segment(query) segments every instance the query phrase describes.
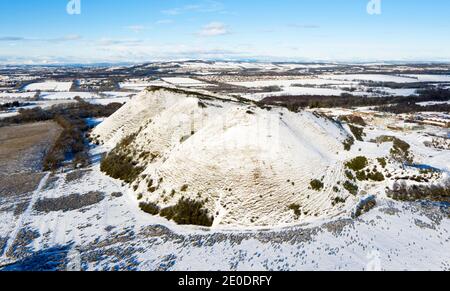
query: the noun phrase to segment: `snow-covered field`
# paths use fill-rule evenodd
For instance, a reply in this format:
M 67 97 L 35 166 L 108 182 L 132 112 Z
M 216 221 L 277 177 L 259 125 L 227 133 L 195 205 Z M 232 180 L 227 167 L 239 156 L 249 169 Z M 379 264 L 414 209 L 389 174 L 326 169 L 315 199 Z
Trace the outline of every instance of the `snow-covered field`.
M 75 97 L 79 97 L 83 99 L 97 99 L 101 97 L 97 94 L 96 93 L 82 92 L 42 92 L 40 96 L 42 99 L 49 100 L 55 100 L 74 99 Z
M 28 85 L 25 93 L 0 93 L 0 101 L 33 98 L 36 90 L 42 91 L 40 100 L 24 108 L 43 107 L 74 102 L 76 95 L 94 104 L 126 103 L 112 117 L 86 119 L 88 125 L 96 127 L 90 136 L 100 145 L 90 144 L 91 166 L 81 169 L 64 169 L 54 173 L 28 172 L 0 173 L 0 270 L 50 267 L 56 270 L 225 270 L 257 271 L 274 270 L 450 270 L 450 211 L 448 204 L 428 201 L 402 202 L 389 198 L 388 192 L 398 181 L 413 185 L 441 185 L 450 179 L 449 129 L 410 121 L 416 117 L 449 121 L 448 113 L 428 112 L 415 115 L 393 115 L 374 112 L 369 108 L 345 109 L 310 109 L 294 113 L 285 108 L 267 107 L 235 96 L 239 95 L 251 100 L 260 100 L 268 96 L 299 95 L 325 95 L 338 97 L 343 93 L 371 97 L 390 95 L 405 96 L 416 94 L 416 89 L 370 88 L 383 93 L 367 92 L 361 81 L 410 83 L 421 82 L 450 82 L 449 75 L 332 74 L 286 77 L 285 72 L 336 67 L 332 64 L 279 64 L 224 62 L 175 62 L 167 65 L 172 76 L 197 74 L 202 81 L 187 77 L 131 78 L 118 85 L 122 90 L 98 93 L 70 92 L 72 82 L 45 82 Z M 180 225 L 159 216 L 143 213 L 139 203 L 151 203 L 163 210 L 186 198 L 200 202 L 214 221 L 210 228 Z M 131 183 L 113 179 L 100 171 L 100 160 L 128 136 L 127 146 L 122 151 L 135 167 L 142 168 Z M 377 171 L 383 175 L 383 180 L 350 178 L 347 163 L 361 155 L 367 159 L 366 173 Z M 399 139 L 408 144 L 415 164 L 395 160 L 395 142 L 376 142 L 381 136 Z M 366 124 L 360 141 L 350 121 L 336 122 L 341 115 L 362 116 Z M 239 76 L 242 70 L 284 72 L 278 76 Z M 235 86 L 216 86 L 218 92 L 233 91 L 231 96 L 205 91 L 212 81 Z M 429 174 L 418 166 L 434 168 L 426 182 L 416 179 Z M 376 203 L 359 215 L 355 215 L 368 200 Z M 209 79 L 209 74 L 231 73 L 222 79 Z M 17 114 L 17 112 L 1 112 L 0 119 Z M 281 91 L 265 92 L 264 87 L 280 87 Z M 423 106 L 450 102 L 419 102 Z M 354 194 L 345 182 L 349 182 L 358 189 Z M 7 157 L 5 153 L 0 146 L 0 157 Z M 355 142 L 347 149 L 349 139 Z M 166 70 L 161 64 L 159 72 Z
M 207 86 L 211 85 L 204 82 L 190 78 L 183 78 L 177 77 L 173 77 L 171 78 L 162 78 L 163 81 L 170 84 L 177 86 L 188 87 L 201 87 Z
M 414 78 L 415 79 L 419 82 L 450 82 L 450 75 L 430 75 L 422 74 L 420 75 L 405 75 L 405 76 Z
M 73 103 L 78 101 L 72 100 L 65 99 L 61 100 L 46 100 L 34 101 L 30 102 L 30 104 L 25 106 L 21 106 L 20 109 L 31 109 L 39 107 L 43 109 L 47 109 L 53 106 Z M 0 119 L 18 115 L 19 114 L 18 109 L 20 108 L 14 108 L 16 109 L 11 109 L 11 111 L 5 112 L 0 112 Z M 112 101 L 108 103 L 116 102 L 117 101 Z M 15 101 L 18 99 L 12 99 Z
M 128 102 L 133 98 L 131 97 L 116 97 L 114 98 L 108 98 L 94 99 L 86 100 L 90 103 L 94 104 L 107 105 L 113 103 L 123 103 L 121 104 Z
M 302 85 L 357 85 L 358 82 L 342 80 L 337 80 L 337 81 L 325 79 L 315 78 L 306 78 L 302 79 L 280 80 L 266 80 L 262 81 L 240 82 L 231 82 L 230 84 L 239 86 L 243 86 L 249 88 L 267 87 L 271 86 L 290 87 L 297 84 Z
M 422 106 L 437 105 L 446 104 L 450 104 L 450 100 L 448 101 L 436 101 L 422 102 L 416 104 Z
M 42 91 L 63 92 L 68 92 L 72 86 L 73 82 L 63 82 L 45 81 L 47 82 L 33 83 L 28 85 L 23 89 L 26 91 L 35 91 L 39 90 Z
M 0 99 L 25 99 L 32 98 L 34 97 L 36 93 L 34 92 L 15 93 L 12 93 L 0 92 Z
M 119 98 L 130 97 L 135 96 L 137 94 L 134 92 L 121 92 L 111 91 L 107 91 L 105 92 L 101 92 L 102 95 L 106 95 L 106 96 L 114 98 L 115 97 L 121 97 Z
M 130 80 L 126 82 L 120 83 L 119 85 L 121 89 L 125 89 L 139 91 L 145 90 L 147 88 L 153 86 L 175 86 L 185 88 L 190 88 L 203 87 L 214 86 L 205 82 L 186 77 L 167 77 L 160 80 L 153 81 L 137 80 Z
M 248 99 L 258 101 L 262 100 L 267 97 L 275 96 L 304 95 L 314 95 L 335 96 L 339 96 L 345 92 L 345 91 L 338 89 L 313 88 L 304 87 L 283 87 L 281 92 L 276 92 L 260 93 L 256 93 L 240 94 L 244 97 Z M 356 92 L 353 93 L 356 94 Z
M 5 196 L 0 185 L 0 265 L 9 264 L 6 270 L 52 266 L 58 270 L 262 270 L 450 270 L 449 209 L 440 205 L 424 202 L 396 202 L 386 197 L 385 189 L 391 182 L 361 184 L 361 194 L 354 196 L 329 190 L 338 181 L 344 181 L 341 163 L 354 155 L 366 155 L 370 160 L 389 154 L 392 144 L 373 144 L 370 140 L 381 135 L 392 135 L 408 142 L 418 162 L 449 171 L 450 157 L 447 151 L 425 147 L 424 142 L 432 135 L 442 135 L 443 129 L 434 127 L 408 132 L 393 132 L 375 120 L 365 129 L 366 135 L 363 142 L 357 141 L 349 152 L 342 150 L 340 143 L 347 126 L 340 128 L 311 111 L 295 114 L 280 109 L 264 110 L 242 105 L 218 95 L 202 101 L 195 92 L 184 94 L 162 90 L 138 95 L 111 118 L 88 121 L 93 125 L 102 122 L 94 132 L 107 142 L 106 146 L 94 147 L 91 152 L 94 163 L 90 168 L 54 174 L 41 174 L 31 190 L 18 196 Z M 137 152 L 148 151 L 161 154 L 155 163 L 149 163 L 144 173 L 159 181 L 161 189 L 143 199 L 165 203 L 157 198 L 162 189 L 169 190 L 187 183 L 186 197 L 198 198 L 200 192 L 216 202 L 211 207 L 217 210 L 216 220 L 211 230 L 193 226 L 179 226 L 160 217 L 144 213 L 139 208 L 141 188 L 137 190 L 100 172 L 99 157 L 122 138 L 135 131 L 139 132 L 131 145 Z M 376 196 L 376 207 L 357 218 L 351 218 L 355 208 L 368 195 Z M 302 214 L 297 221 L 284 203 L 299 203 L 318 217 Z M 307 185 L 312 177 L 324 175 L 325 190 L 319 192 L 311 191 Z M 327 201 L 336 195 L 348 199 L 344 205 L 334 208 Z M 389 163 L 386 170 L 415 173 L 412 169 L 396 169 L 396 165 Z M 333 110 L 334 114 L 349 114 L 350 110 Z M 58 265 L 46 264 L 57 256 Z M 203 185 L 219 191 L 209 193 Z
M 414 77 L 408 76 L 385 75 L 379 74 L 350 74 L 346 75 L 325 75 L 321 78 L 332 80 L 353 81 L 363 81 L 384 82 L 408 83 L 418 82 L 418 79 Z
M 162 81 L 149 81 L 135 80 L 131 80 L 129 81 L 120 83 L 119 85 L 121 89 L 125 89 L 138 91 L 139 92 L 146 89 L 147 87 L 154 86 L 163 86 L 167 85 L 167 83 Z
M 19 114 L 17 111 L 13 111 L 11 112 L 0 112 L 0 120 L 6 118 L 15 116 Z
M 15 211 L 18 201 L 4 199 L 0 213 L 0 265 L 15 263 L 5 268 L 12 270 L 24 268 L 37 269 L 49 266 L 48 262 L 53 261 L 52 267 L 59 270 L 167 270 L 175 271 L 233 270 L 250 271 L 281 270 L 450 270 L 449 236 L 450 222 L 444 210 L 430 204 L 394 202 L 388 199 L 380 199 L 375 209 L 356 220 L 346 217 L 322 221 L 307 225 L 271 230 L 237 230 L 231 231 L 209 230 L 193 227 L 175 225 L 162 219 L 140 212 L 134 195 L 120 183 L 102 175 L 97 165 L 82 174 L 70 173 L 44 176 L 35 191 L 22 197 L 19 203 L 24 203 L 20 211 Z M 63 201 L 75 193 L 85 194 L 99 192 L 98 203 L 58 210 L 50 205 L 47 209 L 41 201 Z M 75 181 L 71 176 L 79 177 Z
M 369 80 L 374 81 L 387 80 L 392 76 L 376 75 L 338 75 L 334 76 L 324 75 L 317 78 L 310 78 L 286 80 L 270 80 L 243 82 L 230 82 L 231 85 L 240 86 L 250 89 L 260 89 L 270 87 L 279 87 L 281 91 L 261 93 L 254 93 L 242 94 L 242 96 L 249 99 L 258 101 L 270 96 L 307 95 L 340 96 L 345 93 L 357 96 L 374 97 L 378 97 L 387 95 L 400 96 L 408 96 L 416 94 L 416 89 L 405 89 L 377 88 L 371 88 L 373 92 L 368 92 L 366 87 L 359 84 L 359 81 L 365 81 Z M 388 80 L 400 80 L 404 81 L 409 79 L 395 77 Z M 355 91 L 344 90 L 351 87 Z

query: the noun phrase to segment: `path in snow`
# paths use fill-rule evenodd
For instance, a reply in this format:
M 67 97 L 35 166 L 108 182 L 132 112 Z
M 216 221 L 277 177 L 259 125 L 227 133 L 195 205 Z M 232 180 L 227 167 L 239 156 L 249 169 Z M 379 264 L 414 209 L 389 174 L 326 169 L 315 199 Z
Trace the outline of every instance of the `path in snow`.
M 41 180 L 38 186 L 32 195 L 28 206 L 24 213 L 21 215 L 19 221 L 18 221 L 16 226 L 13 231 L 10 235 L 5 248 L 6 252 L 4 253 L 10 253 L 12 247 L 15 240 L 16 240 L 17 236 L 20 231 L 24 226 L 30 215 L 33 209 L 34 204 L 36 203 L 39 197 L 42 192 L 42 190 L 46 184 L 49 177 L 50 177 L 50 173 L 47 173 Z

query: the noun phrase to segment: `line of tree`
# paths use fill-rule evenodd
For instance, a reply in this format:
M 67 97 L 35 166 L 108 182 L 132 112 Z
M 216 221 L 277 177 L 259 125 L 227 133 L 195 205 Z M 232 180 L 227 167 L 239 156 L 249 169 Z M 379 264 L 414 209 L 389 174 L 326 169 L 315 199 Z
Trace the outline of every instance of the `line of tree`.
M 379 97 L 373 98 L 355 96 L 345 93 L 338 97 L 334 96 L 326 96 L 314 95 L 298 96 L 294 95 L 288 96 L 276 96 L 268 97 L 259 102 L 260 105 L 275 105 L 285 107 L 292 111 L 296 112 L 301 108 L 330 108 L 341 107 L 346 108 L 370 106 L 374 106 L 374 107 L 392 104 L 414 104 L 422 102 L 435 101 L 450 101 L 450 89 L 434 88 L 436 89 L 427 89 L 417 91 L 418 95 L 414 96 Z
M 123 105 L 119 103 L 112 103 L 107 105 L 93 104 L 86 102 L 82 100 L 78 100 L 78 102 L 69 104 L 57 105 L 51 107 L 47 109 L 43 109 L 40 107 L 29 109 L 19 109 L 18 115 L 5 118 L 0 121 L 0 127 L 15 124 L 20 124 L 32 122 L 46 121 L 55 119 L 58 116 L 65 116 L 71 118 L 84 118 L 103 117 L 107 117 L 111 115 Z
M 403 104 L 399 104 L 387 106 L 381 106 L 376 108 L 376 110 L 389 113 L 402 114 L 420 112 L 450 112 L 450 104 L 446 103 L 442 104 L 438 104 L 422 106 L 415 103 L 401 103 Z
M 0 111 L 11 110 L 9 109 L 21 107 L 28 106 L 32 105 L 32 103 L 24 103 L 17 101 L 13 101 L 15 102 L 3 103 L 5 104 L 0 104 Z

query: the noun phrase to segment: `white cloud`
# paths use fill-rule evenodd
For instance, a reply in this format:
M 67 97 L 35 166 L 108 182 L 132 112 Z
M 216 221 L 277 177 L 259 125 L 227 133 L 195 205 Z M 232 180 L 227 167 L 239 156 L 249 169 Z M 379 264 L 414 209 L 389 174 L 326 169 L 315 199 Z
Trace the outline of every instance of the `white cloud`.
M 198 33 L 199 36 L 208 37 L 225 35 L 230 33 L 228 29 L 223 23 L 217 22 L 212 22 L 201 28 L 203 29 L 199 32 Z
M 320 27 L 319 25 L 313 24 L 300 24 L 292 23 L 288 25 L 289 27 L 301 29 L 319 29 Z
M 40 42 L 60 42 L 75 41 L 80 40 L 83 38 L 81 36 L 74 34 L 72 35 L 67 35 L 62 37 L 50 38 L 32 38 L 15 36 L 1 37 L 0 38 L 0 42 L 23 42 L 27 41 Z
M 173 16 L 191 12 L 198 13 L 213 13 L 224 12 L 224 5 L 218 1 L 208 0 L 209 1 L 204 1 L 197 4 L 186 5 L 181 7 L 178 7 L 162 11 L 163 14 L 169 15 Z
M 138 39 L 115 39 L 103 38 L 98 41 L 97 42 L 98 45 L 103 46 L 120 45 L 135 46 L 140 44 L 144 42 L 143 41 Z
M 171 24 L 175 21 L 168 19 L 162 19 L 164 20 L 160 20 L 155 23 L 158 25 L 162 25 Z
M 72 35 L 68 35 L 56 40 L 65 41 L 71 41 L 80 40 L 83 38 L 79 35 L 75 34 L 70 34 Z M 55 40 L 54 38 L 53 40 Z
M 138 33 L 145 29 L 146 29 L 146 27 L 142 25 L 130 25 L 132 26 L 127 26 L 127 29 L 129 29 L 136 33 Z

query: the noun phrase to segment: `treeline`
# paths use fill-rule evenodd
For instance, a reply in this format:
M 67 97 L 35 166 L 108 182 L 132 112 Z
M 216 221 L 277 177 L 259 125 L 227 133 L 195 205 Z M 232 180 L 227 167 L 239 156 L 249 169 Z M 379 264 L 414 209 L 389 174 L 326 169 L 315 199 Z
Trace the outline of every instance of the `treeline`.
M 393 89 L 427 89 L 433 86 L 433 84 L 429 83 L 418 82 L 408 83 L 387 82 L 366 81 L 365 81 L 360 83 L 360 84 L 365 86 L 367 87 L 376 88 L 383 87 Z
M 440 185 L 415 185 L 409 186 L 405 183 L 398 183 L 394 184 L 392 189 L 387 192 L 387 196 L 395 200 L 404 201 L 409 201 L 428 200 L 436 202 L 441 202 L 450 203 L 450 181 L 446 181 L 446 182 Z
M 91 104 L 84 101 L 80 101 L 72 104 L 57 105 L 53 106 L 48 109 L 43 109 L 40 107 L 29 109 L 19 109 L 19 115 L 14 116 L 3 119 L 0 122 L 0 127 L 15 124 L 19 124 L 52 120 L 59 116 L 65 116 L 71 118 L 80 118 L 103 117 L 108 117 L 120 108 L 123 105 L 119 103 L 112 103 L 107 105 Z
M 296 113 L 301 108 L 330 108 L 341 107 L 346 108 L 372 106 L 382 106 L 390 104 L 412 104 L 430 101 L 446 101 L 450 100 L 450 89 L 427 89 L 427 90 L 418 90 L 418 96 L 408 96 L 386 97 L 373 98 L 354 96 L 350 94 L 343 94 L 339 97 L 331 96 L 309 95 L 305 96 L 278 96 L 268 97 L 259 102 L 260 105 L 274 105 L 283 106 Z
M 401 103 L 403 104 L 399 104 L 387 106 L 381 106 L 376 108 L 377 111 L 380 111 L 390 113 L 400 114 L 420 112 L 450 112 L 450 104 L 446 103 L 442 104 L 438 104 L 422 106 L 418 105 L 415 103 Z
M 60 114 L 53 119 L 60 125 L 63 131 L 51 149 L 46 155 L 43 162 L 43 167 L 45 171 L 56 170 L 63 165 L 64 161 L 69 160 L 77 167 L 86 167 L 89 163 L 89 157 L 87 153 L 87 146 L 85 143 L 85 134 L 89 128 L 84 119 L 65 116 Z
M 17 101 L 13 101 L 15 102 L 3 103 L 5 104 L 0 104 L 0 111 L 8 110 L 14 108 L 28 106 L 32 105 L 32 103 L 24 103 Z

